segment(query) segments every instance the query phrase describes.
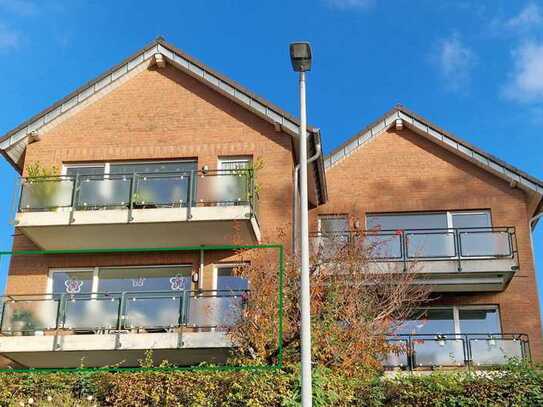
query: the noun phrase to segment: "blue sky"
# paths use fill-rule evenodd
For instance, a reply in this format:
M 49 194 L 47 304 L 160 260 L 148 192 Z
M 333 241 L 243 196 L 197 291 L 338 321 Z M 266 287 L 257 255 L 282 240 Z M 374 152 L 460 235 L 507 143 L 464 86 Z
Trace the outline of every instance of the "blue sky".
M 288 43 L 294 40 L 309 40 L 313 45 L 314 65 L 308 79 L 309 121 L 322 129 L 326 152 L 330 151 L 397 103 L 402 103 L 446 129 L 535 176 L 543 178 L 541 147 L 543 124 L 543 3 L 527 1 L 344 0 L 250 1 L 235 0 L 179 2 L 93 1 L 0 0 L 0 133 L 4 133 L 126 57 L 159 35 L 195 57 L 291 112 L 297 113 L 296 77 L 291 70 L 288 55 Z M 16 174 L 5 161 L 0 160 L 0 249 L 9 248 L 12 230 L 9 224 L 11 196 Z M 535 236 L 541 293 L 543 285 L 543 222 Z M 0 287 L 4 284 L 5 270 L 0 279 Z

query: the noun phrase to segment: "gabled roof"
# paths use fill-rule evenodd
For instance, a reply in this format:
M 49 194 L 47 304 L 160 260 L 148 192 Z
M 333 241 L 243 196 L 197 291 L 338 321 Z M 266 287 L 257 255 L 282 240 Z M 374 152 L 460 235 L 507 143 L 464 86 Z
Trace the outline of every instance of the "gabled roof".
M 299 121 L 289 113 L 250 91 L 238 83 L 219 73 L 165 41 L 162 37 L 159 37 L 123 61 L 34 116 L 0 137 L 0 151 L 19 173 L 21 169 L 19 164 L 31 135 L 79 105 L 98 92 L 122 78 L 142 64 L 150 61 L 156 54 L 160 54 L 170 63 L 273 124 L 289 135 L 299 135 Z M 319 204 L 326 201 L 326 187 L 323 162 L 322 157 L 315 162 L 314 169 Z M 320 143 L 320 130 L 308 125 L 309 145 L 310 151 L 315 151 Z
M 481 150 L 473 145 L 442 129 L 428 120 L 400 105 L 397 105 L 329 154 L 324 161 L 325 169 L 329 169 L 376 137 L 382 134 L 395 125 L 397 120 L 401 120 L 403 125 L 455 154 L 472 162 L 482 168 L 508 181 L 529 192 L 543 195 L 543 181 L 526 173 L 498 158 Z

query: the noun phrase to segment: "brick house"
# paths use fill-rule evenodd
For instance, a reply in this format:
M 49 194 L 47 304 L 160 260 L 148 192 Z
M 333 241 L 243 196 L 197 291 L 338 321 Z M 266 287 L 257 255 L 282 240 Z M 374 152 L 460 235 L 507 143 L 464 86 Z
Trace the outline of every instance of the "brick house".
M 12 256 L 2 315 L 0 354 L 16 365 L 27 367 L 78 367 L 84 357 L 88 367 L 115 363 L 135 365 L 146 349 L 153 348 L 155 357 L 181 364 L 224 360 L 231 345 L 225 330 L 242 293 L 249 289 L 248 282 L 231 274 L 239 262 L 235 249 L 205 250 L 209 247 L 281 242 L 290 248 L 293 219 L 293 171 L 297 161 L 296 140 L 298 120 L 290 115 L 159 38 L 135 54 L 0 138 L 1 153 L 22 176 L 14 215 L 15 233 L 13 252 L 29 250 L 60 251 L 64 253 Z M 417 357 L 390 355 L 385 364 L 401 367 L 501 363 L 511 357 L 543 357 L 539 311 L 531 246 L 531 219 L 542 210 L 543 183 L 457 138 L 402 107 L 396 107 L 326 158 L 321 156 L 309 165 L 309 199 L 313 248 L 325 246 L 332 236 L 350 239 L 361 235 L 384 241 L 382 254 L 375 259 L 375 265 L 419 263 L 422 283 L 431 285 L 436 299 L 406 322 L 406 331 L 395 333 L 390 341 L 405 341 Z M 321 142 L 319 129 L 309 128 L 309 154 L 318 154 Z M 161 248 L 191 247 L 183 251 L 161 252 Z M 253 170 L 257 163 L 263 163 L 257 174 L 257 187 Z M 102 252 L 106 249 L 126 249 L 130 252 Z

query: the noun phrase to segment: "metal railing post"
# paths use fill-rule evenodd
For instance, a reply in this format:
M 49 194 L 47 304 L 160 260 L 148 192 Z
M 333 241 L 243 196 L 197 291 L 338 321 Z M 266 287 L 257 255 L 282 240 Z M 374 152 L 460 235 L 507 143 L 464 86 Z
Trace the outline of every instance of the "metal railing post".
M 460 273 L 462 270 L 462 263 L 461 259 L 462 253 L 462 248 L 460 235 L 460 231 L 457 229 L 453 229 L 454 236 L 455 246 L 457 257 L 458 266 L 457 268 Z
M 189 180 L 188 196 L 187 205 L 187 220 L 189 220 L 192 218 L 192 214 L 191 209 L 194 197 L 193 196 L 194 175 L 196 171 L 192 170 L 190 171 Z
M 66 317 L 66 296 L 65 294 L 61 294 L 57 311 L 57 314 L 56 329 L 63 329 L 65 325 Z
M 130 222 L 134 220 L 133 215 L 133 206 L 134 202 L 135 186 L 137 177 L 136 172 L 133 172 L 130 183 L 130 190 L 129 203 L 129 207 L 128 222 Z
M 401 251 L 400 255 L 402 256 L 403 262 L 403 266 L 404 272 L 407 272 L 407 259 L 408 255 L 407 240 L 407 236 L 405 230 L 401 230 L 400 239 L 400 251 Z
M 71 224 L 75 221 L 74 216 L 76 196 L 78 191 L 79 185 L 79 173 L 76 173 L 75 178 L 73 181 L 72 193 L 71 202 L 70 213 L 69 220 L 69 224 Z
M 123 329 L 125 318 L 125 308 L 126 296 L 126 292 L 123 291 L 120 298 L 118 310 L 117 325 L 117 330 L 120 331 Z

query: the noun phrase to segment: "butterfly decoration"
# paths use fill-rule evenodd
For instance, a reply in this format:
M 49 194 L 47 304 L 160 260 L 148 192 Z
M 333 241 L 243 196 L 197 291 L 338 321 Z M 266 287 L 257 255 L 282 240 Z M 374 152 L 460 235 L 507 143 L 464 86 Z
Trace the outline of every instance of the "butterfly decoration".
M 69 294 L 76 294 L 80 293 L 81 289 L 81 288 L 84 283 L 83 281 L 79 280 L 78 280 L 69 279 L 64 282 L 66 288 L 66 292 Z

